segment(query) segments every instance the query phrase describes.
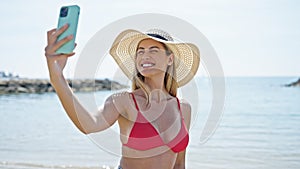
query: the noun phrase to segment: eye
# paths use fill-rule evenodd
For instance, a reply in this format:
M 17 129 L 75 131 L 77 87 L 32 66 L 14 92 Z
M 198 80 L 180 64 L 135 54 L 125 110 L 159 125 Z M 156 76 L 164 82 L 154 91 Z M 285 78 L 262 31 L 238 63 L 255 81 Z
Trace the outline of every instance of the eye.
M 150 49 L 150 52 L 151 54 L 155 54 L 159 52 L 159 50 L 155 48 L 156 49 Z
M 143 50 L 138 50 L 137 53 L 137 55 L 142 55 L 146 52 Z

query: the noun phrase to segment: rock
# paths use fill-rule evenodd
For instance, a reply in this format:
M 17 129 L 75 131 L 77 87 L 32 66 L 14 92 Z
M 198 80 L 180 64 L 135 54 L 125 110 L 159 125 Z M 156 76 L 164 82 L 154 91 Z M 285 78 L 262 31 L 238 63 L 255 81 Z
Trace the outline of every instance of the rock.
M 289 84 L 285 85 L 285 86 L 289 87 L 296 86 L 300 87 L 300 77 L 298 80 Z
M 22 93 L 38 93 L 55 92 L 55 91 L 51 84 L 49 80 L 41 79 L 0 79 L 0 94 Z M 127 87 L 127 86 L 118 83 L 113 81 L 111 81 L 108 79 L 100 80 L 102 79 L 79 79 L 73 80 L 67 79 L 67 81 L 70 86 L 74 92 L 91 92 L 103 90 L 118 90 Z
M 29 90 L 26 88 L 20 86 L 16 88 L 16 93 L 29 93 Z
M 3 80 L 1 81 L 0 79 L 0 87 L 7 87 L 8 85 L 8 81 L 7 80 Z
M 6 94 L 11 93 L 16 93 L 16 87 L 10 86 L 8 87 L 6 87 L 3 92 L 4 93 L 8 93 Z

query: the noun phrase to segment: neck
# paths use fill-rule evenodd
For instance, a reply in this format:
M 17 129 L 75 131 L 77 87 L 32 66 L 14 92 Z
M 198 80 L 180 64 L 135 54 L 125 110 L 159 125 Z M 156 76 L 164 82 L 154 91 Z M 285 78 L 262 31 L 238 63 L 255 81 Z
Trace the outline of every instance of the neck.
M 159 78 L 153 78 L 145 77 L 145 81 L 144 79 L 145 84 L 147 84 L 150 90 L 151 91 L 155 90 L 159 90 L 163 92 L 167 92 L 165 88 L 164 81 L 164 76 L 163 76 Z
M 164 76 L 163 76 L 159 78 L 152 78 L 146 77 L 144 82 L 147 84 L 150 90 L 150 94 L 149 98 L 150 100 L 154 100 L 158 102 L 162 101 L 162 100 L 166 99 L 166 98 L 169 94 L 166 89 L 164 83 Z

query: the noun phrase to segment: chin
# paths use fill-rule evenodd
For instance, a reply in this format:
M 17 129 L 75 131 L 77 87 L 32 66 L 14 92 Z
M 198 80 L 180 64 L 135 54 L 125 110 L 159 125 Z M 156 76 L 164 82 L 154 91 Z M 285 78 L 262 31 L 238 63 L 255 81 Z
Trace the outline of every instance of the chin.
M 153 77 L 154 76 L 164 74 L 162 75 L 166 74 L 164 72 L 159 70 L 155 70 L 151 69 L 152 70 L 148 69 L 150 70 L 144 70 L 140 71 L 140 74 L 145 77 Z

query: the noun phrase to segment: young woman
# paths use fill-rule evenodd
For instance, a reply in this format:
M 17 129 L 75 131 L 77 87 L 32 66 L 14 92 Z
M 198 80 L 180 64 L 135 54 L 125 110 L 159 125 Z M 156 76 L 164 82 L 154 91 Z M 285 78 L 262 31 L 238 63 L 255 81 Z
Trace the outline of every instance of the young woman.
M 186 150 L 189 140 L 188 130 L 190 126 L 191 112 L 191 108 L 190 104 L 177 98 L 177 88 L 186 84 L 192 79 L 198 68 L 200 59 L 199 50 L 195 45 L 187 43 L 176 43 L 169 34 L 161 30 L 154 29 L 144 33 L 134 30 L 126 30 L 119 34 L 112 45 L 110 52 L 111 55 L 127 77 L 132 80 L 132 92 L 116 93 L 107 98 L 104 104 L 96 114 L 88 112 L 80 103 L 76 98 L 66 81 L 63 74 L 63 70 L 66 64 L 68 57 L 72 56 L 76 53 L 64 54 L 55 54 L 55 51 L 65 43 L 73 38 L 70 36 L 58 42 L 57 37 L 67 29 L 67 25 L 58 30 L 54 29 L 48 31 L 47 36 L 48 43 L 45 51 L 51 82 L 65 110 L 70 118 L 80 131 L 86 134 L 101 131 L 111 126 L 117 121 L 120 128 L 120 139 L 122 143 L 122 154 L 119 169 L 181 169 L 185 168 L 185 158 Z

